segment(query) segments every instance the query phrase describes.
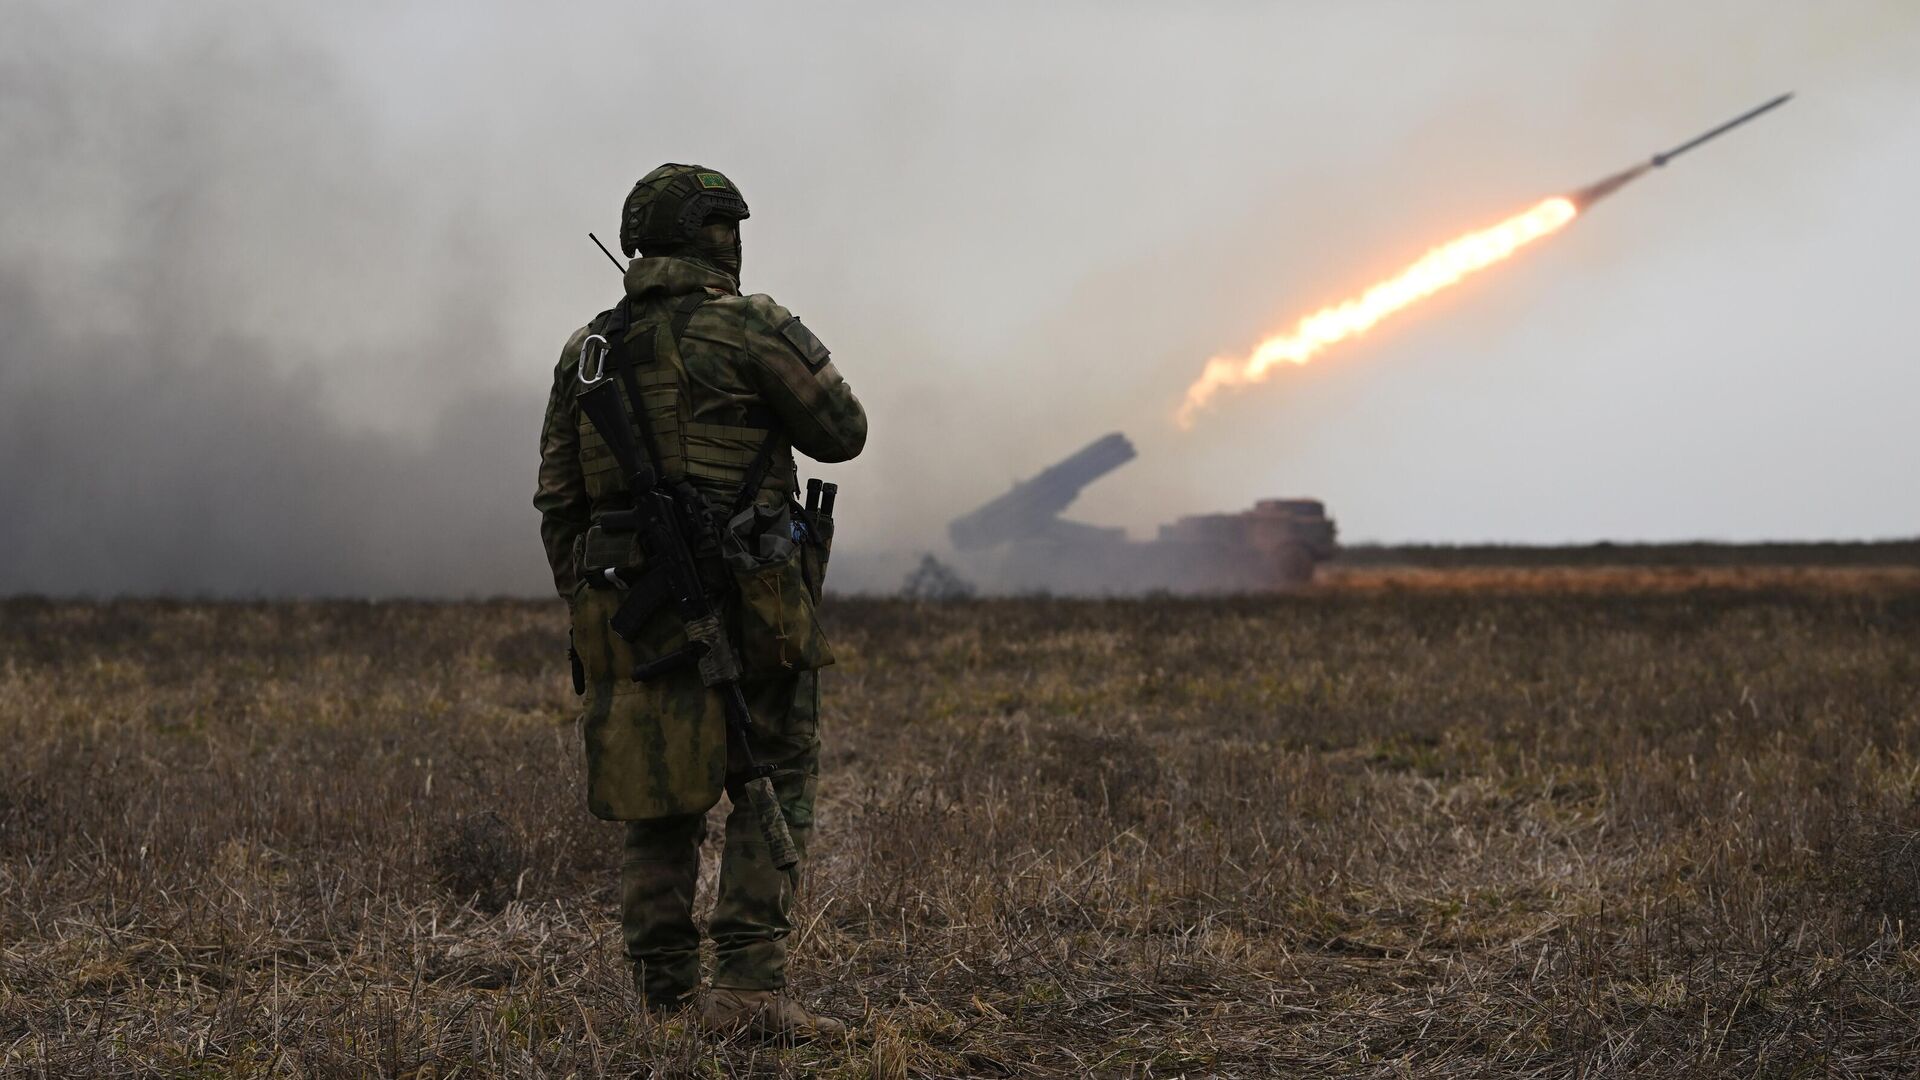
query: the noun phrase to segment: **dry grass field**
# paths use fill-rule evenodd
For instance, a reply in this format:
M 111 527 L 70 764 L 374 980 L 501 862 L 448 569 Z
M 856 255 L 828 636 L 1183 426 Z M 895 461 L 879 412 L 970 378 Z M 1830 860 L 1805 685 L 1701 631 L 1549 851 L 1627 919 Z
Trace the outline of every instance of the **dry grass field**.
M 384 1076 L 1271 1077 L 1914 1076 L 1920 1055 L 1920 802 L 1920 581 L 1909 571 L 1717 570 L 1697 572 L 1349 571 L 1300 596 L 1234 600 L 833 602 L 827 617 L 843 662 L 828 678 L 826 782 L 797 947 L 802 995 L 860 1024 L 858 1039 L 791 1049 L 714 1043 L 636 1012 L 616 943 L 613 883 L 617 829 L 584 813 L 557 604 L 0 602 L 0 1074 L 30 1076 Z

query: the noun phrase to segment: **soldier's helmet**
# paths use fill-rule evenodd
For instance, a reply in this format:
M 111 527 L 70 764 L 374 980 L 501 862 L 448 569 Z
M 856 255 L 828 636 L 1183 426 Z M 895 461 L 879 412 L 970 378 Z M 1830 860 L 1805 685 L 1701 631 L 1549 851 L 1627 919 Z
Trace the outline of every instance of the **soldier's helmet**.
M 696 241 L 699 228 L 711 217 L 718 216 L 737 221 L 750 217 L 748 207 L 736 186 L 720 172 L 697 165 L 669 163 L 654 169 L 639 180 L 628 195 L 623 208 L 620 241 L 623 253 L 630 257 L 641 251 L 661 251 L 685 248 Z

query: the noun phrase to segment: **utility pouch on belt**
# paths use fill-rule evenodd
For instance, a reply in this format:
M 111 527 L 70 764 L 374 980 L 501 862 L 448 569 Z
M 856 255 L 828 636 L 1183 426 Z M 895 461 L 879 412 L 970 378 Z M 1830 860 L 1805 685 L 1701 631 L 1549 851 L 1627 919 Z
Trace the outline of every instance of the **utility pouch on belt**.
M 786 557 L 770 562 L 759 562 L 750 569 L 733 569 L 736 618 L 742 667 L 750 674 L 760 675 L 817 669 L 833 663 L 832 651 L 817 622 L 815 599 L 804 572 L 805 547 L 798 546 Z
M 630 583 L 640 559 L 635 536 L 631 530 L 610 530 L 597 523 L 586 532 L 578 553 L 578 571 L 591 588 L 605 589 L 618 587 L 620 583 L 608 577 L 607 571 L 612 570 L 617 578 Z

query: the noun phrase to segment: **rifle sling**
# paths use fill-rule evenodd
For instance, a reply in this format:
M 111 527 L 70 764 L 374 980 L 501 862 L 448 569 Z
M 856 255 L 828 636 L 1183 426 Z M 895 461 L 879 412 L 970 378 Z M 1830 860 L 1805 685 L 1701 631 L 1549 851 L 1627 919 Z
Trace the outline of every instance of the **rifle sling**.
M 638 367 L 653 362 L 655 345 L 652 336 L 644 334 L 632 340 L 622 340 L 608 360 L 615 365 L 627 398 L 633 425 L 640 435 L 640 443 L 647 456 L 656 484 L 665 479 L 662 474 L 663 460 L 638 383 Z M 622 339 L 627 319 L 618 315 Z M 623 302 L 618 311 L 624 316 L 629 310 L 629 305 Z

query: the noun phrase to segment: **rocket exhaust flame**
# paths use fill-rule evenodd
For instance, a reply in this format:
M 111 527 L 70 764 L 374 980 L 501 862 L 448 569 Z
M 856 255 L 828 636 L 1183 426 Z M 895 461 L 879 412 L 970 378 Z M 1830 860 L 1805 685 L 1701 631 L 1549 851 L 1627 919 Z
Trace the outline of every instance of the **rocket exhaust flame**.
M 1364 333 L 1389 316 L 1506 258 L 1534 241 L 1558 231 L 1588 207 L 1656 167 L 1780 105 L 1793 97 L 1790 93 L 1778 97 L 1645 162 L 1564 195 L 1552 197 L 1493 226 L 1471 232 L 1435 248 L 1395 276 L 1373 286 L 1357 296 L 1319 310 L 1299 320 L 1291 330 L 1262 340 L 1243 360 L 1220 355 L 1212 358 L 1189 388 L 1175 418 L 1180 429 L 1191 429 L 1196 415 L 1221 389 L 1261 382 L 1281 363 L 1304 364 L 1329 346 Z
M 1363 333 L 1393 313 L 1446 288 L 1488 266 L 1505 259 L 1525 245 L 1559 230 L 1576 216 L 1579 207 L 1568 197 L 1552 197 L 1495 225 L 1465 234 L 1432 250 L 1397 275 L 1375 285 L 1357 297 L 1323 308 L 1301 319 L 1291 331 L 1264 339 L 1243 361 L 1215 356 L 1190 388 L 1176 418 L 1181 429 L 1191 428 L 1195 414 L 1222 388 L 1263 381 L 1269 371 L 1281 363 L 1304 364 L 1328 346 Z

